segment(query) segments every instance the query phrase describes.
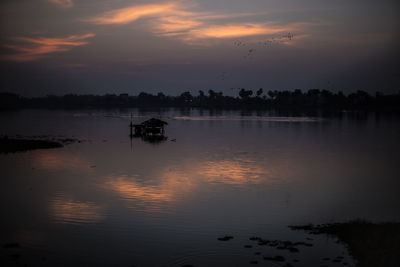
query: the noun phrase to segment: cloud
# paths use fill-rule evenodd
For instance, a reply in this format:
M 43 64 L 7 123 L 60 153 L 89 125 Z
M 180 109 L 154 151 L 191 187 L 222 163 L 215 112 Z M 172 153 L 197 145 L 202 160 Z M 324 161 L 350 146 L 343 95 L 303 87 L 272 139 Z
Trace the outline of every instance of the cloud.
M 174 3 L 164 3 L 162 4 L 152 4 L 131 6 L 107 12 L 98 16 L 87 19 L 87 21 L 96 24 L 126 24 L 137 20 L 143 17 L 146 17 L 166 14 L 181 13 L 177 11 L 178 4 Z
M 238 24 L 216 25 L 210 25 L 203 27 L 190 29 L 190 30 L 181 34 L 181 38 L 186 41 L 192 41 L 202 39 L 228 39 L 245 37 L 265 35 L 272 35 L 284 32 L 290 31 L 292 29 L 289 27 L 275 26 L 271 24 L 265 23 L 242 23 Z
M 164 18 L 161 19 L 153 23 L 153 31 L 156 35 L 169 37 L 179 39 L 190 45 L 208 45 L 213 43 L 213 41 L 238 39 L 247 40 L 246 42 L 257 42 L 255 43 L 274 40 L 273 41 L 281 44 L 292 45 L 292 40 L 293 32 L 296 32 L 296 36 L 300 36 L 297 32 L 304 32 L 309 25 L 305 23 L 299 23 L 283 25 L 280 25 L 275 22 L 254 23 L 253 22 L 218 24 L 216 23 L 210 24 L 193 19 L 186 22 L 179 20 L 168 21 Z M 308 35 L 301 34 L 303 38 Z
M 213 25 L 208 27 L 192 30 L 188 33 L 191 35 L 198 38 L 232 38 L 249 36 L 258 35 L 270 35 L 289 30 L 287 28 L 270 26 L 265 24 L 243 23 L 245 24 L 229 25 Z
M 73 7 L 74 4 L 72 0 L 47 0 L 50 2 L 64 8 L 68 8 Z
M 203 24 L 201 21 L 193 19 L 177 17 L 178 16 L 172 16 L 170 17 L 163 17 L 158 20 L 155 24 L 154 27 L 158 33 L 163 34 L 168 34 L 185 31 L 193 29 Z
M 96 35 L 92 33 L 80 35 L 73 35 L 63 38 L 55 38 L 39 37 L 35 38 L 29 37 L 17 37 L 13 39 L 18 44 L 5 45 L 3 46 L 15 52 L 5 56 L 3 58 L 7 60 L 18 61 L 30 61 L 38 59 L 43 57 L 48 54 L 59 52 L 65 52 L 70 50 L 74 47 L 81 46 L 88 44 L 87 39 L 91 38 L 95 36 Z
M 113 25 L 117 25 L 131 23 L 141 19 L 148 19 L 147 27 L 149 27 L 149 31 L 155 35 L 179 39 L 189 44 L 203 44 L 209 40 L 218 40 L 225 39 L 242 38 L 254 36 L 269 36 L 292 32 L 299 29 L 298 25 L 292 24 L 286 25 L 273 21 L 261 21 L 255 19 L 262 14 L 267 15 L 259 12 L 253 13 L 225 14 L 210 12 L 203 12 L 193 9 L 195 6 L 186 2 L 167 2 L 169 3 L 139 5 L 129 6 L 124 8 L 113 10 L 85 20 L 86 21 L 94 24 Z

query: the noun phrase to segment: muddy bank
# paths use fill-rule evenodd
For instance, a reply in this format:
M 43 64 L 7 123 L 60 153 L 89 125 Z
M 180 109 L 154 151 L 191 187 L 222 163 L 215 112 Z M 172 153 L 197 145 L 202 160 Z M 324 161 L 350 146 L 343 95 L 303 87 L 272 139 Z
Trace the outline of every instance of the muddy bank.
M 59 148 L 64 146 L 61 142 L 50 140 L 42 140 L 28 139 L 24 139 L 4 137 L 0 137 L 0 153 L 11 153 L 28 151 L 29 150 L 40 149 Z
M 347 246 L 350 254 L 356 259 L 358 267 L 374 267 L 378 266 L 395 267 L 400 266 L 400 258 L 399 254 L 400 248 L 400 223 L 380 223 L 378 224 L 360 220 L 343 223 L 339 223 L 316 225 L 290 226 L 289 227 L 294 230 L 303 230 L 308 232 L 311 234 L 326 234 L 330 236 L 337 237 L 339 241 L 345 243 Z

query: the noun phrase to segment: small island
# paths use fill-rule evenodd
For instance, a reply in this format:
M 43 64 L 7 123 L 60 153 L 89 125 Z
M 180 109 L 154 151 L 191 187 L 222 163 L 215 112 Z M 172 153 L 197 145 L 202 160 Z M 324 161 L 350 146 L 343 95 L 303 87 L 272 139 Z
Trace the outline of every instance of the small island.
M 2 136 L 4 137 L 0 137 L 0 153 L 6 153 L 4 154 L 11 153 L 22 152 L 30 150 L 38 149 L 42 149 L 57 148 L 63 147 L 63 144 L 59 142 L 51 140 L 24 139 L 20 138 L 10 138 L 7 136 Z

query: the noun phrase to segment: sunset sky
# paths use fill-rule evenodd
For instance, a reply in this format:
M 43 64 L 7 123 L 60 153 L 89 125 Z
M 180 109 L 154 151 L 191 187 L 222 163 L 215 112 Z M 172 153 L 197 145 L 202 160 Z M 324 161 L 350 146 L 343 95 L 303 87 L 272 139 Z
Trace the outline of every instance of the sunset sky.
M 389 93 L 396 92 L 400 89 L 400 25 L 399 21 L 400 5 L 393 0 L 318 1 L 314 0 L 180 0 L 176 1 L 94 0 L 1 0 L 0 5 L 0 63 L 1 91 L 13 92 L 28 96 L 73 93 L 82 94 L 127 93 L 135 95 L 142 91 L 153 93 L 162 92 L 173 95 L 183 92 L 213 89 L 229 95 L 236 95 L 239 88 L 274 90 L 284 90 L 317 88 L 348 92 L 362 89 L 373 93 L 378 90 Z

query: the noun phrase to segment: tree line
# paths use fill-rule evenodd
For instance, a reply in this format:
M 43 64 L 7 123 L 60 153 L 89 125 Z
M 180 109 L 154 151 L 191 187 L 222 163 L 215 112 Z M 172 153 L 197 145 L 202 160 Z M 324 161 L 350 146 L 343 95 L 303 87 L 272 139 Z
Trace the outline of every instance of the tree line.
M 238 109 L 316 109 L 343 110 L 400 110 L 400 91 L 396 94 L 385 94 L 378 92 L 372 95 L 367 92 L 360 90 L 350 93 L 346 95 L 340 91 L 336 92 L 318 89 L 312 89 L 305 91 L 298 89 L 291 91 L 284 91 L 270 90 L 266 92 L 261 88 L 253 91 L 243 88 L 239 90 L 238 96 L 228 96 L 220 92 L 212 90 L 205 92 L 201 89 L 196 96 L 187 91 L 175 96 L 166 95 L 161 92 L 154 94 L 142 92 L 135 96 L 127 94 L 111 94 L 97 95 L 87 94 L 83 95 L 71 94 L 67 94 L 63 96 L 49 95 L 42 97 L 24 97 L 14 93 L 5 92 L 0 94 L 0 109 L 31 108 L 101 108 L 124 107 L 128 108 L 133 107 L 182 107 L 205 108 Z

